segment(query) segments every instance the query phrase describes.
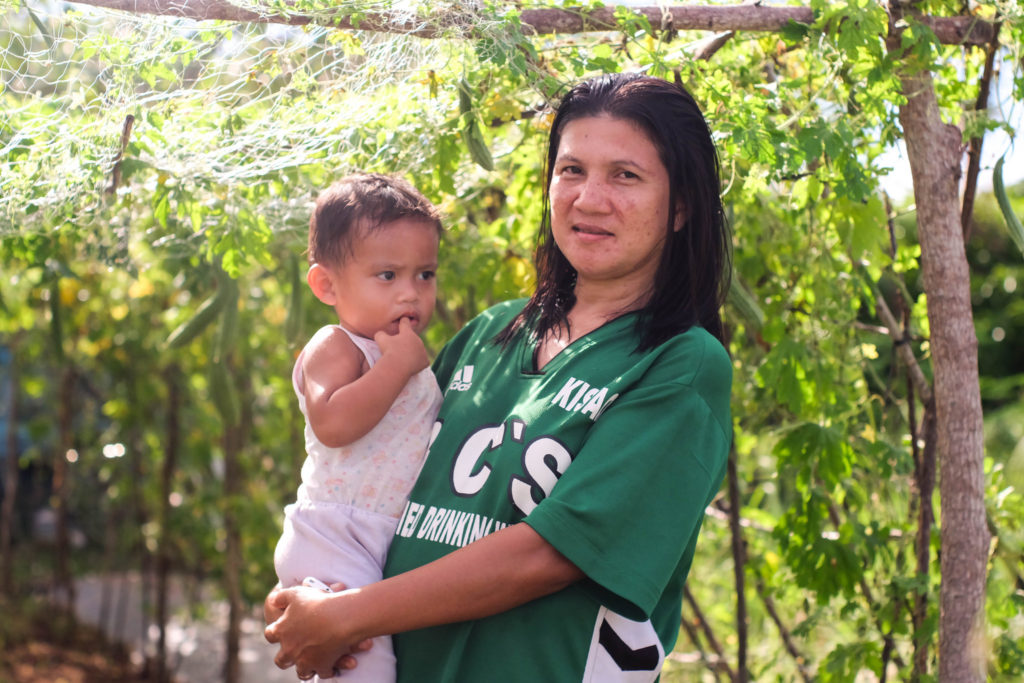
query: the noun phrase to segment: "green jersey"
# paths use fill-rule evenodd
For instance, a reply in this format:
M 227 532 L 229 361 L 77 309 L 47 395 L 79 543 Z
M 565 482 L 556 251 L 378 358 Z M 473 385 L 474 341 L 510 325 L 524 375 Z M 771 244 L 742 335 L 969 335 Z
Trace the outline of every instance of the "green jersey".
M 535 368 L 536 341 L 523 334 L 503 349 L 492 340 L 522 308 L 521 300 L 495 306 L 472 321 L 442 350 L 433 367 L 445 395 L 425 464 L 398 525 L 385 570 L 386 577 L 413 569 L 508 525 L 525 522 L 583 571 L 587 578 L 563 590 L 492 617 L 397 634 L 394 640 L 401 683 L 588 681 L 598 683 L 654 681 L 678 634 L 682 595 L 704 510 L 721 485 L 731 437 L 730 407 L 731 363 L 722 345 L 703 329 L 693 328 L 648 351 L 636 352 L 635 313 L 620 317 L 570 344 L 538 372 Z

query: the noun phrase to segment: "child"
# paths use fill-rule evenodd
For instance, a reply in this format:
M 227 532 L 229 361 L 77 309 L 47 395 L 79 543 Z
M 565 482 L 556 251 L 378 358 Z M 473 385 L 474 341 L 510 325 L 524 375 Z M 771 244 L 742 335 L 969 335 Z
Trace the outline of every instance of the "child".
M 306 457 L 295 503 L 285 508 L 284 530 L 275 552 L 275 567 L 282 586 L 296 586 L 309 575 L 329 585 L 338 581 L 353 589 L 380 580 L 388 546 L 422 463 L 442 397 L 419 335 L 427 325 L 435 307 L 437 255 L 442 227 L 435 207 L 406 181 L 381 175 L 352 175 L 330 186 L 318 199 L 310 222 L 308 284 L 318 299 L 335 309 L 340 323 L 321 328 L 306 345 L 293 368 L 293 383 L 305 421 Z M 381 683 L 395 680 L 395 661 L 389 638 L 378 638 L 343 680 Z

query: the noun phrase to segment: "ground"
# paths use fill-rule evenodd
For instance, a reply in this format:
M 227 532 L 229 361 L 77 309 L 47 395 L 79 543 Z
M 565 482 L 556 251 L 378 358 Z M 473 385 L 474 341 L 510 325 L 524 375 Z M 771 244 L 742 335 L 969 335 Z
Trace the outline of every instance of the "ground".
M 128 683 L 148 680 L 138 667 L 132 665 L 127 650 L 110 643 L 96 630 L 76 623 L 70 618 L 51 607 L 44 609 L 29 602 L 19 601 L 15 603 L 0 598 L 0 611 L 4 616 L 3 625 L 0 629 L 0 683 Z

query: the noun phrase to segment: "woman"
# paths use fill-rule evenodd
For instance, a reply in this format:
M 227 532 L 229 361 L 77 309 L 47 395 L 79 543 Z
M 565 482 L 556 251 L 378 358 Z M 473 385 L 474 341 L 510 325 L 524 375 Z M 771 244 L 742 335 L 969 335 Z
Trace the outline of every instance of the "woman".
M 299 676 L 327 675 L 368 637 L 394 633 L 400 681 L 654 681 L 677 636 L 682 593 L 705 508 L 721 484 L 731 436 L 729 409 L 731 365 L 723 345 L 719 309 L 728 266 L 728 237 L 719 196 L 718 161 L 709 130 L 692 97 L 679 86 L 641 75 L 610 75 L 578 84 L 557 109 L 549 143 L 544 217 L 537 250 L 538 288 L 530 300 L 501 303 L 469 323 L 442 351 L 433 367 L 445 395 L 429 454 L 398 528 L 382 583 L 332 595 L 292 589 L 267 596 L 268 620 L 267 639 L 282 644 L 276 663 L 296 667 Z

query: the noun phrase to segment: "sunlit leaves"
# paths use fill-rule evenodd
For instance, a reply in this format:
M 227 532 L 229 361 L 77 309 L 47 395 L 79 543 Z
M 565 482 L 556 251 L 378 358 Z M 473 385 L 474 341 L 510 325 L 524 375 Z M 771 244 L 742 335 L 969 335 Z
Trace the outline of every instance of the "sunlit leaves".
M 851 465 L 856 456 L 846 440 L 846 436 L 835 428 L 822 426 L 811 423 L 804 423 L 788 432 L 776 445 L 773 452 L 778 458 L 780 466 L 796 473 L 794 480 L 802 493 L 808 494 L 819 480 L 830 489 L 840 486 L 852 472 Z
M 851 597 L 863 573 L 863 567 L 850 537 L 842 539 L 831 529 L 828 533 L 831 500 L 822 492 L 815 489 L 791 508 L 779 521 L 775 534 L 787 564 L 801 585 L 812 591 L 817 600 L 824 602 L 839 594 Z

